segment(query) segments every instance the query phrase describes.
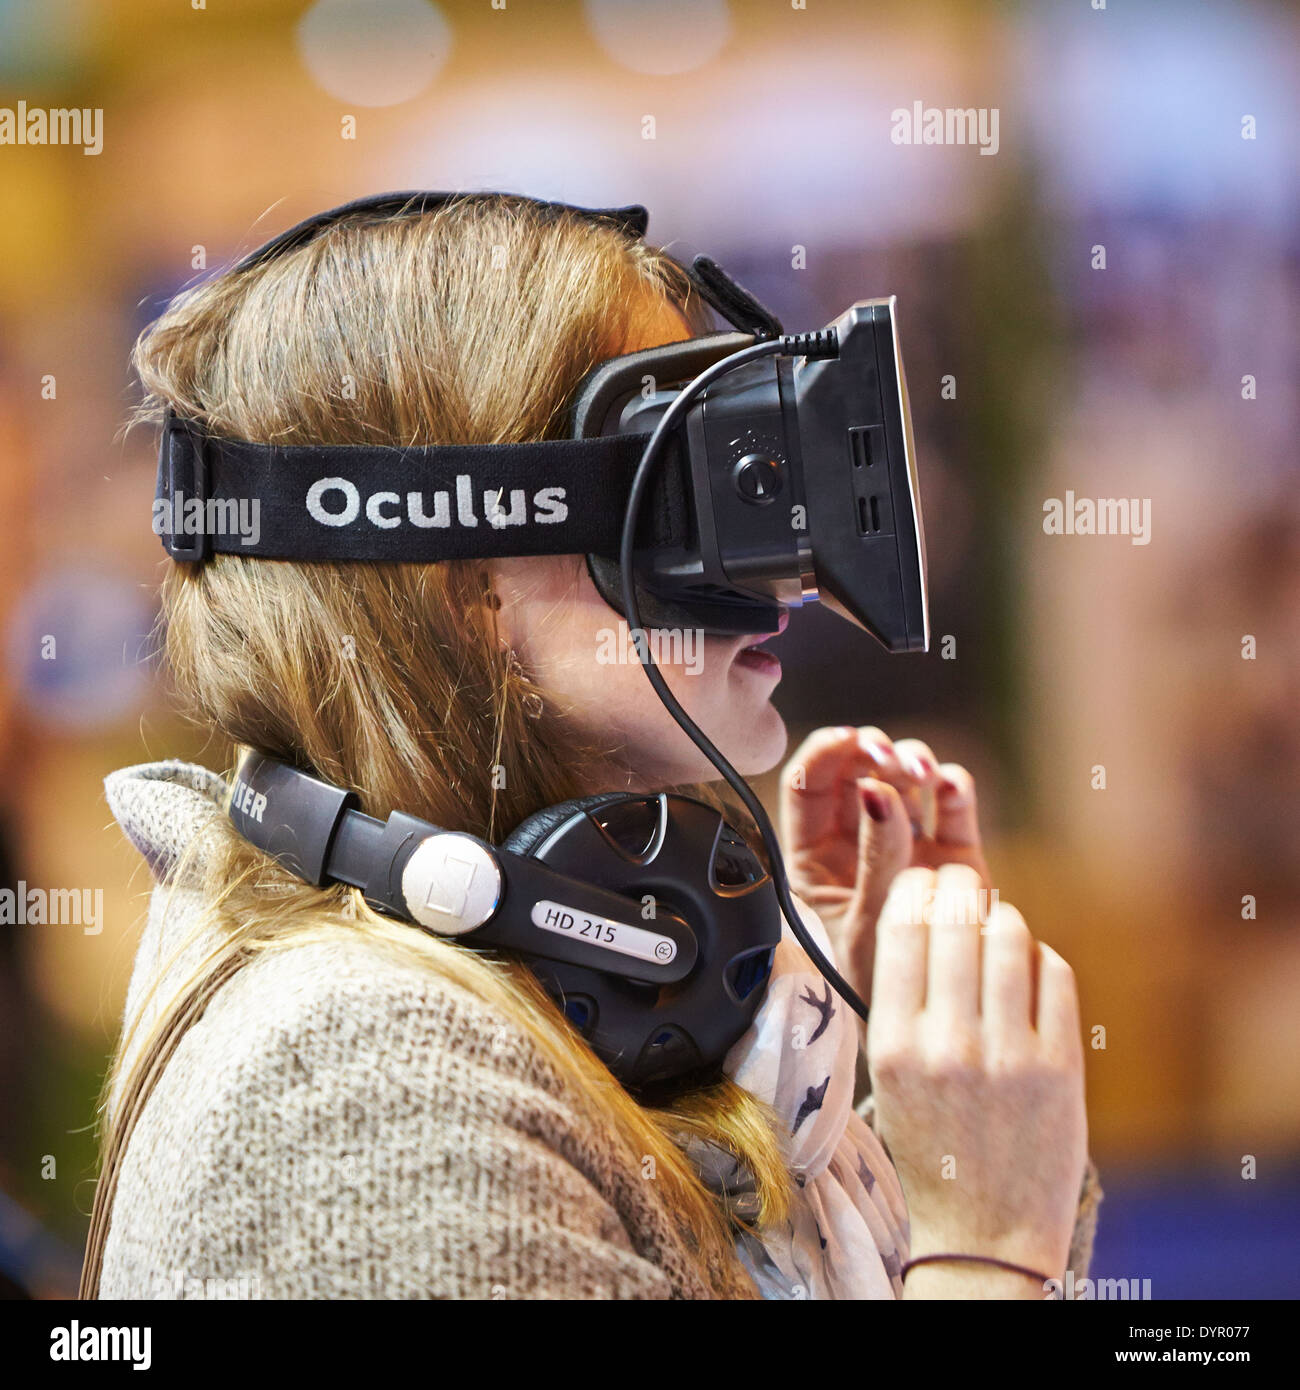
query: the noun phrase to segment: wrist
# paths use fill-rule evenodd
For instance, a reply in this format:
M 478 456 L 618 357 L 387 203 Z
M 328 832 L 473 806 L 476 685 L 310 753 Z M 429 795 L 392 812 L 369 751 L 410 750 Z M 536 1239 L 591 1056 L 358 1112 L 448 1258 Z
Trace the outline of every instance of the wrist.
M 946 1254 L 970 1255 L 1017 1265 L 1041 1274 L 1044 1279 L 1061 1279 L 1068 1259 L 1069 1239 L 1045 1238 L 1038 1232 L 1005 1232 L 995 1235 L 954 1226 L 921 1223 L 912 1225 L 909 1258 L 915 1260 L 929 1255 Z M 987 1268 L 992 1273 L 997 1267 L 954 1262 L 917 1267 L 914 1273 L 936 1268 Z M 1026 1278 L 1002 1270 L 1010 1278 Z
M 1046 1301 L 1056 1298 L 1055 1286 L 1046 1276 L 1047 1271 L 1035 1271 L 1031 1274 L 982 1263 L 962 1261 L 939 1261 L 908 1268 L 903 1285 L 903 1298 L 910 1299 L 943 1300 L 977 1299 L 994 1300 Z

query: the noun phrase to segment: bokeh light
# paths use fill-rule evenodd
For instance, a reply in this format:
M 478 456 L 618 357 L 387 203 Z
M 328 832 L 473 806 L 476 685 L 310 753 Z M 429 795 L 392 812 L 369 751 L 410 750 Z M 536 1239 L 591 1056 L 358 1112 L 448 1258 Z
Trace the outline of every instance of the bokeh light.
M 298 25 L 298 44 L 304 64 L 321 88 L 343 101 L 365 107 L 382 107 L 409 101 L 429 87 L 447 59 L 452 45 L 452 31 L 438 8 L 427 0 L 315 0 Z
M 731 35 L 731 14 L 726 0 L 585 0 L 584 8 L 591 31 L 607 54 L 617 62 L 640 73 L 664 76 L 692 71 L 715 59 Z

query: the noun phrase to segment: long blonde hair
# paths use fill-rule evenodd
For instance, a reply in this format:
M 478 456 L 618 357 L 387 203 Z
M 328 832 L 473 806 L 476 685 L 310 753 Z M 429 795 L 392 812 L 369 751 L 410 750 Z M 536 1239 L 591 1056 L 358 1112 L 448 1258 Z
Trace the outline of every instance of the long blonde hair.
M 600 359 L 641 346 L 636 328 L 648 315 L 674 313 L 694 330 L 703 309 L 676 262 L 615 228 L 570 214 L 544 215 L 524 200 L 480 195 L 417 215 L 348 217 L 287 254 L 238 273 L 226 273 L 178 298 L 138 341 L 133 360 L 147 394 L 137 418 L 157 421 L 168 406 L 218 435 L 271 443 L 425 445 L 511 442 L 562 436 L 565 408 L 578 382 Z M 162 589 L 167 657 L 190 715 L 222 739 L 231 762 L 244 744 L 286 758 L 358 793 L 363 809 L 382 817 L 394 808 L 493 840 L 539 808 L 590 791 L 590 769 L 618 763 L 619 749 L 592 746 L 560 715 L 499 637 L 488 573 L 481 562 L 349 565 L 271 562 L 220 554 L 199 568 L 171 564 Z M 730 1222 L 678 1147 L 682 1136 L 706 1136 L 742 1157 L 756 1176 L 761 1226 L 786 1219 L 790 1181 L 769 1110 L 729 1080 L 681 1097 L 664 1110 L 646 1109 L 617 1084 L 520 963 L 467 950 L 377 915 L 353 888 L 310 888 L 240 840 L 223 821 L 205 868 L 206 923 L 220 927 L 222 953 L 283 949 L 345 932 L 457 982 L 522 1026 L 636 1157 L 653 1156 L 660 1194 L 718 1293 L 753 1292 L 734 1255 Z M 126 1035 L 109 1074 L 110 1091 L 126 1081 Z

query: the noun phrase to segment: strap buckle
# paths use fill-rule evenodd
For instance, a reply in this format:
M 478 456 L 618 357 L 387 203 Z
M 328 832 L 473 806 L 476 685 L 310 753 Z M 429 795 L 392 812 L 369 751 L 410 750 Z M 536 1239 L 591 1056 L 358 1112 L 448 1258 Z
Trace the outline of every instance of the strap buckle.
M 204 437 L 191 431 L 187 423 L 168 410 L 160 443 L 159 467 L 156 500 L 166 499 L 170 526 L 159 532 L 164 549 L 175 560 L 187 563 L 203 563 L 211 553 L 210 539 L 207 534 L 207 463 Z M 184 518 L 190 499 L 197 499 L 198 528 L 192 533 L 186 533 Z

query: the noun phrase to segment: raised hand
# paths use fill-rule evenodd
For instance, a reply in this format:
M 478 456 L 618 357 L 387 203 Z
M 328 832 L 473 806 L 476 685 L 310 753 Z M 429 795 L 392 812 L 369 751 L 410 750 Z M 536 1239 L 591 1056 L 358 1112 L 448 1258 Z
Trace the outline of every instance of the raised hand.
M 905 868 L 961 864 L 972 868 L 988 888 L 988 873 L 980 840 L 973 778 L 956 763 L 940 763 L 926 743 L 911 738 L 894 742 L 880 728 L 823 727 L 804 740 L 782 772 L 780 813 L 783 847 L 793 889 L 816 911 L 827 929 L 842 973 L 864 1000 L 870 1000 L 877 920 L 895 877 Z
M 1063 1276 L 1087 1153 L 1083 1050 L 1077 992 L 1072 969 L 1058 953 L 1033 938 L 1020 912 L 1001 901 L 985 911 L 981 878 L 968 867 L 949 865 L 935 871 L 912 868 L 897 876 L 881 916 L 867 1046 L 878 1130 L 895 1163 L 909 1207 L 912 1257 L 959 1252 L 1012 1261 L 1054 1280 Z M 907 1296 L 1044 1298 L 1043 1284 L 1020 1274 L 944 1263 L 917 1268 L 908 1278 Z

